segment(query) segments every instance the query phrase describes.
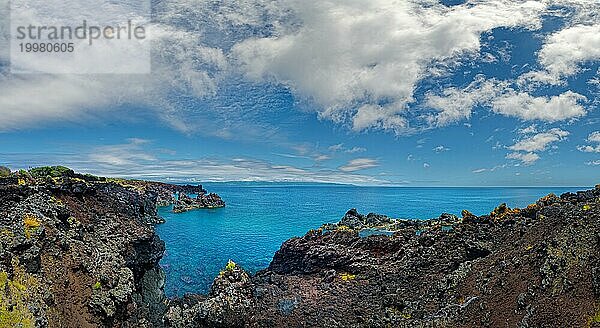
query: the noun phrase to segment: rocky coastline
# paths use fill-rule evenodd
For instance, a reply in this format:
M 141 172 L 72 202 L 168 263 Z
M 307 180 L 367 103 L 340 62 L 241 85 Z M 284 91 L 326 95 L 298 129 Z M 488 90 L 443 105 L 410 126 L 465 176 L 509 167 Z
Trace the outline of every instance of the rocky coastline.
M 69 170 L 46 169 L 37 171 L 7 173 L 0 177 L 0 327 L 252 327 L 600 327 L 600 188 L 557 196 L 550 195 L 523 209 L 512 209 L 502 204 L 485 216 L 476 216 L 464 210 L 461 217 L 448 214 L 426 221 L 398 220 L 375 214 L 363 215 L 352 209 L 336 224 L 328 224 L 284 243 L 267 269 L 252 276 L 231 261 L 216 278 L 208 295 L 190 295 L 177 299 L 166 299 L 164 292 L 164 273 L 158 264 L 165 250 L 164 244 L 154 231 L 154 225 L 160 222 L 156 209 L 161 201 L 170 202 L 167 193 L 181 187 L 139 181 L 135 182 L 79 175 Z

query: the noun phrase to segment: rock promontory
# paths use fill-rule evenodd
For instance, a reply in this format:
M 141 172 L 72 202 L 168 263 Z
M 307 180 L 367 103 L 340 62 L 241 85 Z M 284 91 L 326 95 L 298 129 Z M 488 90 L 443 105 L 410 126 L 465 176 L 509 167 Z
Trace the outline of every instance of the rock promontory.
M 220 196 L 214 193 L 206 194 L 206 192 L 202 192 L 198 193 L 196 197 L 192 197 L 188 196 L 185 192 L 179 192 L 177 199 L 174 204 L 173 209 L 173 213 L 181 213 L 197 209 L 209 209 L 220 208 L 225 207 L 225 203 Z

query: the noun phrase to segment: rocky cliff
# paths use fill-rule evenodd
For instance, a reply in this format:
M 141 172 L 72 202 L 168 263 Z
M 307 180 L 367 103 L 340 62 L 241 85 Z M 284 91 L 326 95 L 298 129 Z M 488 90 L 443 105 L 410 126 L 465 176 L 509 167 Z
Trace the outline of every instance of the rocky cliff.
M 464 210 L 461 218 L 448 214 L 426 221 L 396 220 L 377 214 L 362 215 L 351 209 L 338 224 L 330 224 L 284 243 L 268 268 L 252 276 L 231 261 L 216 278 L 209 295 L 188 295 L 182 299 L 166 300 L 163 289 L 164 274 L 157 264 L 164 251 L 164 244 L 155 234 L 157 191 L 140 182 L 132 184 L 107 179 L 43 172 L 38 176 L 22 173 L 0 179 L 0 327 L 277 327 L 600 327 L 600 188 L 558 197 L 551 195 L 524 209 L 511 209 L 503 204 L 485 216 L 475 216 Z
M 155 234 L 154 225 L 163 221 L 157 214 L 157 205 L 162 201 L 169 203 L 174 192 L 205 192 L 201 186 L 182 186 L 151 182 L 104 178 L 78 174 L 65 167 L 46 167 L 27 171 L 11 172 L 7 169 L 0 179 L 0 327 L 161 327 L 167 303 L 163 288 L 165 276 L 158 263 L 164 252 L 164 242 Z
M 154 232 L 153 224 L 158 221 L 156 213 L 156 194 L 139 192 L 112 182 L 99 182 L 94 179 L 63 177 L 33 178 L 29 175 L 22 174 L 14 178 L 0 179 L 0 327 L 81 327 L 115 326 L 120 327 L 154 327 L 161 324 L 166 299 L 163 292 L 164 274 L 157 264 L 164 251 L 164 244 Z

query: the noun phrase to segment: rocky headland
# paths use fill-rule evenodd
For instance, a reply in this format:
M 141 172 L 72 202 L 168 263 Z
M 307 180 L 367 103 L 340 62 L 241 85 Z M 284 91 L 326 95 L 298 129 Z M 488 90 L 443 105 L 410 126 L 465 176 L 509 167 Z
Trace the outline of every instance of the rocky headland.
M 179 192 L 177 199 L 174 204 L 173 209 L 173 213 L 181 213 L 197 209 L 209 209 L 220 208 L 225 207 L 225 203 L 220 196 L 214 193 L 206 194 L 206 192 L 202 192 L 198 193 L 196 197 L 192 197 L 188 196 L 185 192 Z
M 325 225 L 284 243 L 267 269 L 252 276 L 231 261 L 216 278 L 208 295 L 190 295 L 177 299 L 166 299 L 163 288 L 165 276 L 158 263 L 164 252 L 164 244 L 154 232 L 158 196 L 157 191 L 127 183 L 87 176 L 30 172 L 6 173 L 0 180 L 0 327 L 255 327 L 600 327 L 600 188 L 558 196 L 550 195 L 523 209 L 512 209 L 502 204 L 488 215 L 476 216 L 464 210 L 461 217 L 448 214 L 426 221 L 398 220 L 375 214 L 363 215 L 352 209 L 338 223 Z

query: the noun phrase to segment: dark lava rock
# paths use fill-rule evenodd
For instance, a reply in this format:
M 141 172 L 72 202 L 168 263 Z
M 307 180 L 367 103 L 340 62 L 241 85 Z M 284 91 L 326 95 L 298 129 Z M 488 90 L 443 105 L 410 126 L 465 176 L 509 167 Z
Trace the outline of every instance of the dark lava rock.
M 205 209 L 220 208 L 225 207 L 225 202 L 216 194 L 212 193 L 208 194 L 202 193 L 198 194 L 197 197 L 193 198 L 189 197 L 186 193 L 180 192 L 177 200 L 173 208 L 173 213 L 181 213 L 196 209 Z
M 0 183 L 0 315 L 2 327 L 161 327 L 163 314 L 166 309 L 164 291 L 164 274 L 158 263 L 164 252 L 164 244 L 155 233 L 152 224 L 156 217 L 155 195 L 147 194 L 113 183 L 103 182 L 91 182 L 71 176 L 75 174 L 65 169 L 45 169 L 34 171 L 40 177 L 8 183 Z M 41 176 L 57 174 L 62 171 L 63 176 L 49 180 Z

